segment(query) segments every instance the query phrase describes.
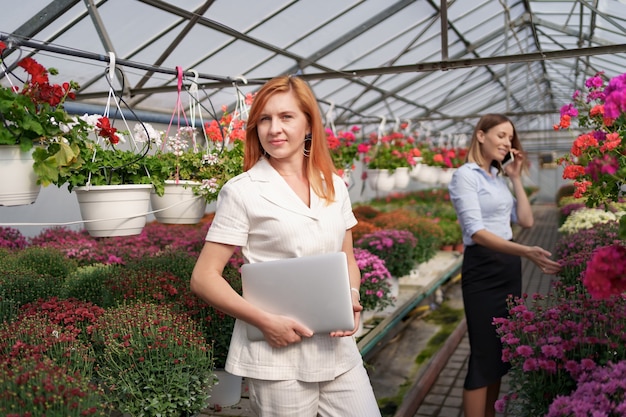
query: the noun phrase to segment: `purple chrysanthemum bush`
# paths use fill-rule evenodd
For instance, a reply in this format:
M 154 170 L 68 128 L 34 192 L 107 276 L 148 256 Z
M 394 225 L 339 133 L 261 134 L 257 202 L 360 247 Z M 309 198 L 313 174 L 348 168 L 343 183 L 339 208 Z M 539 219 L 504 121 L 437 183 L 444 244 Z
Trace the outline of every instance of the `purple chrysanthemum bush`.
M 593 364 L 589 364 L 592 369 L 586 370 L 577 378 L 577 387 L 570 395 L 557 396 L 550 406 L 547 417 L 592 416 L 626 416 L 626 361 L 622 360 L 616 363 L 609 362 L 606 366 L 597 366 Z
M 624 371 L 626 356 L 626 247 L 626 242 L 620 238 L 618 221 L 611 221 L 561 236 L 553 252 L 562 266 L 558 281 L 547 295 L 536 295 L 509 300 L 509 317 L 493 320 L 503 344 L 503 359 L 511 363 L 510 378 L 510 392 L 497 402 L 498 411 L 506 409 L 520 417 L 549 416 L 553 417 L 606 416 L 623 416 L 626 402 L 621 382 L 609 380 Z M 604 390 L 596 390 L 598 384 L 604 384 Z M 596 407 L 581 406 L 585 402 Z

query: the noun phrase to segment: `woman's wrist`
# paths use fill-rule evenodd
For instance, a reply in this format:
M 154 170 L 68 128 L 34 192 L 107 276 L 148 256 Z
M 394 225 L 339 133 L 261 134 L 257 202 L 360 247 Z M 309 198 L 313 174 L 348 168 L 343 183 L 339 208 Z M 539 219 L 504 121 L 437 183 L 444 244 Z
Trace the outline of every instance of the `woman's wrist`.
M 352 287 L 350 288 L 352 292 L 356 293 L 359 301 L 360 301 L 360 294 L 359 289 L 355 288 L 356 287 Z

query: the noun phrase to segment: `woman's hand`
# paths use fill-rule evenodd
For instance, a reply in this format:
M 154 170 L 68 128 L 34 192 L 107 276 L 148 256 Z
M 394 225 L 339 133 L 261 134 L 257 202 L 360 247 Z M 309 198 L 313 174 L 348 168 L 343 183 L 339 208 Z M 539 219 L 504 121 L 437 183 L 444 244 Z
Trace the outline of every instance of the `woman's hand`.
M 534 247 L 529 247 L 527 252 L 526 257 L 534 263 L 541 269 L 543 273 L 553 275 L 558 273 L 561 269 L 561 265 L 557 262 L 550 259 L 551 253 L 543 248 L 536 246 L 532 246 Z
M 332 337 L 342 337 L 351 336 L 355 334 L 358 330 L 361 317 L 361 313 L 363 309 L 362 305 L 360 303 L 360 296 L 358 292 L 352 290 L 352 304 L 354 315 L 354 320 L 355 326 L 352 330 L 346 331 L 339 331 L 331 332 L 330 335 Z
M 301 342 L 303 337 L 312 337 L 314 333 L 307 327 L 297 321 L 285 316 L 270 314 L 269 315 L 269 319 L 265 321 L 267 324 L 262 327 L 259 327 L 263 333 L 265 339 L 269 345 L 275 348 L 287 347 L 288 345 Z

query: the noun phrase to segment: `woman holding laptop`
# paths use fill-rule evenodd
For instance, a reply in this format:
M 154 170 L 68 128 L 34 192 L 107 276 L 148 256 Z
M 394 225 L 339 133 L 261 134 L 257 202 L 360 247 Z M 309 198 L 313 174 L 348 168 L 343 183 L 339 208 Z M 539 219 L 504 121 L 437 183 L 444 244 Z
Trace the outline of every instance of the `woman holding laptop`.
M 358 417 L 381 416 L 367 373 L 353 335 L 358 326 L 362 307 L 359 302 L 360 271 L 354 259 L 351 229 L 357 222 L 352 210 L 348 191 L 342 179 L 336 173 L 327 147 L 325 131 L 315 97 L 307 84 L 300 77 L 284 76 L 269 80 L 257 93 L 248 116 L 244 162 L 244 173 L 230 180 L 220 191 L 215 215 L 191 278 L 191 289 L 207 303 L 237 318 L 226 364 L 227 372 L 247 377 L 251 407 L 260 416 L 299 416 Z M 347 257 L 356 329 L 325 334 L 315 334 L 308 328 L 295 320 L 259 309 L 240 296 L 221 275 L 236 247 L 241 247 L 246 264 L 343 251 Z M 247 337 L 246 322 L 262 331 L 265 340 L 252 341 Z

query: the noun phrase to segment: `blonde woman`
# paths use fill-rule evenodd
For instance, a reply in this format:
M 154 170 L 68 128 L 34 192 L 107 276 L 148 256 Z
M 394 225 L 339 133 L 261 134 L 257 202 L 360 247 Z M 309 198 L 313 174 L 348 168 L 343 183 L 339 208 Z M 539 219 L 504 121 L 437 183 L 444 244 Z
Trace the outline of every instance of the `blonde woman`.
M 502 361 L 502 346 L 493 323 L 493 317 L 507 317 L 507 299 L 508 295 L 521 296 L 522 286 L 521 256 L 527 258 L 539 266 L 545 274 L 556 274 L 560 269 L 559 264 L 550 259 L 551 253 L 537 246 L 530 247 L 514 242 L 511 224 L 516 223 L 523 227 L 531 227 L 534 221 L 531 207 L 523 186 L 521 177 L 526 161 L 520 140 L 513 124 L 506 116 L 498 114 L 488 114 L 481 117 L 474 130 L 468 151 L 466 163 L 455 172 L 448 188 L 461 226 L 465 248 L 462 269 L 462 290 L 470 344 L 469 369 L 464 383 L 463 402 L 465 417 L 495 417 L 495 404 L 499 395 L 501 378 L 507 373 L 510 365 Z M 512 194 L 502 174 L 507 175 L 512 184 Z M 502 164 L 505 159 L 510 159 L 510 163 Z

